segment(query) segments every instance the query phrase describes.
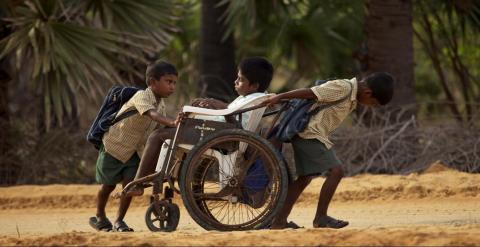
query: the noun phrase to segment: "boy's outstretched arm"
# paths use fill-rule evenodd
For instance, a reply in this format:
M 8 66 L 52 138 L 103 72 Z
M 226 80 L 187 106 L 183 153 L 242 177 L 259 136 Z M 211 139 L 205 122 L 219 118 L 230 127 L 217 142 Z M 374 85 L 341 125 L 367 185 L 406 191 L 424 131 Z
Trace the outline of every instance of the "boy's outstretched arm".
M 318 98 L 316 96 L 310 88 L 306 88 L 302 89 L 298 89 L 279 94 L 276 95 L 269 98 L 263 102 L 261 103 L 270 106 L 278 103 L 282 100 L 287 99 L 294 99 L 298 98 L 303 99 L 314 99 Z
M 152 120 L 157 122 L 168 127 L 176 127 L 180 121 L 181 117 L 183 117 L 182 113 L 181 115 L 180 113 L 175 120 L 173 120 L 169 118 L 163 116 L 159 113 L 153 109 L 151 109 L 143 114 L 151 118 Z

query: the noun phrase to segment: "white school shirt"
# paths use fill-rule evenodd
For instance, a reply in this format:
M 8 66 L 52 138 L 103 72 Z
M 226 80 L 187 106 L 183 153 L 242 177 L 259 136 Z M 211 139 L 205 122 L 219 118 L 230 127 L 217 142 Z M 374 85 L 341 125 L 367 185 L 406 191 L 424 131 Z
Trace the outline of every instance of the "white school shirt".
M 255 93 L 249 94 L 245 96 L 239 96 L 234 100 L 227 106 L 227 109 L 231 109 L 236 108 L 240 106 L 250 100 L 257 97 L 266 95 L 266 93 L 257 92 Z M 199 115 L 194 118 L 199 119 L 209 120 L 213 121 L 226 122 L 225 117 L 221 116 L 213 116 Z M 251 114 L 251 111 L 247 111 L 249 112 L 242 113 L 242 127 L 244 127 L 245 128 L 248 122 L 249 118 Z

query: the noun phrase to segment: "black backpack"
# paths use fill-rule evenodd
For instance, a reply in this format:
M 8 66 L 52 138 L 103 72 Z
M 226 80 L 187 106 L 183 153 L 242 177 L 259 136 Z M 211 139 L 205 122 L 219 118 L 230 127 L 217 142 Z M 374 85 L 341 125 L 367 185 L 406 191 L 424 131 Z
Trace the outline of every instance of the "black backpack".
M 108 92 L 103 102 L 97 115 L 88 132 L 87 136 L 87 140 L 93 144 L 97 150 L 101 148 L 103 135 L 108 131 L 109 127 L 122 120 L 139 112 L 135 109 L 127 111 L 116 117 L 123 104 L 125 103 L 140 89 L 135 87 L 127 86 L 122 86 L 118 85 L 112 87 Z
M 279 123 L 274 128 L 271 133 L 269 137 L 274 137 L 279 140 L 283 142 L 290 142 L 298 133 L 302 132 L 306 128 L 311 117 L 316 114 L 320 111 L 324 109 L 342 102 L 348 98 L 352 94 L 350 93 L 343 98 L 336 101 L 323 104 L 311 110 L 312 105 L 315 104 L 316 100 L 298 99 L 294 99 L 289 102 L 283 115 Z M 325 83 L 330 80 L 316 80 L 315 85 L 317 86 Z

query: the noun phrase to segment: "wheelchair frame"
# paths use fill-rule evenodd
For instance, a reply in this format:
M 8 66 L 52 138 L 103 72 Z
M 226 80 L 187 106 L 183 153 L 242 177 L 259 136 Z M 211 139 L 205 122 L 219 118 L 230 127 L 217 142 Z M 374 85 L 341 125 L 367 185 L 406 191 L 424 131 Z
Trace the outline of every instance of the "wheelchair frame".
M 184 206 L 189 210 L 189 206 L 185 200 L 180 189 L 175 188 L 175 180 L 179 181 L 181 178 L 180 170 L 183 166 L 187 166 L 190 164 L 184 164 L 185 160 L 185 156 L 173 163 L 175 154 L 179 147 L 178 136 L 185 124 L 185 119 L 182 120 L 176 130 L 172 143 L 168 147 L 166 158 L 163 163 L 161 170 L 154 173 L 133 181 L 126 185 L 122 191 L 120 196 L 125 196 L 126 192 L 131 188 L 136 185 L 148 183 L 147 187 L 152 186 L 152 194 L 150 197 L 151 204 L 147 210 L 145 217 L 147 227 L 152 231 L 159 231 L 168 232 L 176 230 L 179 221 L 180 213 L 178 206 L 171 202 L 175 192 L 182 196 L 184 202 Z M 202 224 L 190 213 L 193 219 L 207 230 L 246 230 L 262 228 L 269 224 L 269 222 L 261 222 L 243 228 L 213 227 L 210 225 Z M 262 114 L 261 118 L 277 114 L 276 115 L 269 128 L 266 135 L 261 137 L 266 141 L 265 137 L 271 132 L 281 113 L 286 108 L 286 103 L 280 110 L 276 110 Z M 253 106 L 238 110 L 223 116 L 226 117 L 238 115 L 241 123 L 242 113 L 254 110 L 266 106 L 260 105 Z M 279 205 L 283 205 L 283 201 L 286 196 L 286 185 L 284 181 L 280 193 Z M 277 162 L 282 170 L 286 175 L 286 166 L 282 159 Z M 159 227 L 154 225 L 152 221 L 159 221 Z M 270 212 L 272 215 L 269 220 L 273 217 L 273 212 Z M 165 182 L 169 184 L 164 187 Z M 163 194 L 162 199 L 160 194 Z M 192 148 L 189 152 L 192 152 Z M 181 167 L 176 167 L 178 165 Z

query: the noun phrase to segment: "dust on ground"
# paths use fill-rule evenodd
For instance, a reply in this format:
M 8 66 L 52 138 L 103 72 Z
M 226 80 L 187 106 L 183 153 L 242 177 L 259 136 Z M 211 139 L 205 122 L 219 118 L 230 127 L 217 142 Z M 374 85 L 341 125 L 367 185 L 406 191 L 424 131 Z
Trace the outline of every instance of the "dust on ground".
M 361 175 L 344 179 L 340 185 L 329 209 L 329 215 L 350 221 L 349 227 L 338 230 L 312 228 L 312 219 L 315 213 L 318 196 L 323 179 L 315 179 L 300 198 L 289 219 L 306 228 L 295 230 L 264 230 L 237 232 L 220 232 L 203 230 L 190 217 L 183 206 L 178 194 L 173 201 L 181 206 L 181 218 L 177 231 L 170 233 L 153 233 L 148 230 L 144 221 L 144 216 L 149 200 L 147 195 L 134 200 L 125 220 L 137 232 L 131 233 L 107 233 L 94 231 L 88 224 L 88 218 L 95 214 L 95 201 L 98 185 L 68 185 L 20 186 L 0 188 L 0 245 L 177 245 L 231 245 L 235 246 L 336 245 L 455 245 L 480 245 L 480 174 L 463 173 L 436 163 L 420 174 L 400 175 Z M 115 216 L 117 201 L 111 200 L 106 211 L 112 220 Z

